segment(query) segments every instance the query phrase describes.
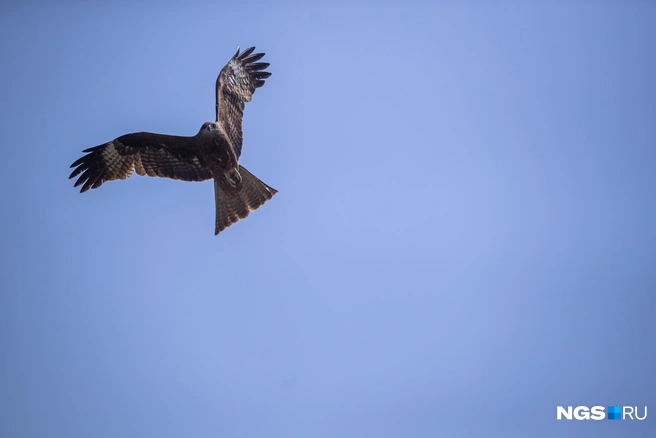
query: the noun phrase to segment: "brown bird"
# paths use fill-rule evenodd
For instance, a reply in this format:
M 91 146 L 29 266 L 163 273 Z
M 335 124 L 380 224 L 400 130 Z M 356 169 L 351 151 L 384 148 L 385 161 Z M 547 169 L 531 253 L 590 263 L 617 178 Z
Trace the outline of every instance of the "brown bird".
M 250 102 L 256 89 L 262 86 L 271 73 L 264 71 L 270 64 L 259 61 L 265 53 L 252 54 L 256 48 L 252 47 L 240 53 L 240 48 L 221 71 L 216 82 L 216 122 L 204 122 L 197 135 L 189 137 L 142 132 L 124 135 L 104 144 L 84 150 L 87 154 L 70 165 L 74 169 L 68 179 L 81 175 L 75 183 L 75 187 L 82 185 L 80 192 L 98 188 L 106 181 L 129 178 L 134 171 L 140 176 L 163 177 L 186 181 L 200 181 L 214 179 L 214 185 L 216 212 L 215 235 L 247 216 L 274 196 L 278 191 L 261 181 L 238 163 L 243 144 L 242 121 L 245 102 Z

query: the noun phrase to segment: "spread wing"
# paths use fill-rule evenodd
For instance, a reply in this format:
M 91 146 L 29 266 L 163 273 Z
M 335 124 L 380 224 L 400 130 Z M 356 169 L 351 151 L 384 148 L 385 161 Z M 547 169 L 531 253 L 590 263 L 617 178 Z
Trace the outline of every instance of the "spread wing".
M 104 182 L 109 181 L 129 178 L 135 171 L 139 176 L 147 175 L 153 177 L 163 177 L 186 181 L 201 181 L 213 178 L 210 172 L 200 161 L 194 152 L 194 137 L 181 137 L 142 132 L 125 135 L 102 145 L 84 150 L 86 154 L 71 165 L 74 169 L 69 178 L 73 178 L 81 174 L 74 186 L 82 186 L 80 193 L 100 187 Z
M 239 50 L 221 71 L 216 81 L 216 122 L 221 123 L 235 150 L 238 158 L 241 154 L 243 140 L 242 131 L 242 121 L 245 102 L 250 102 L 256 88 L 263 86 L 266 78 L 270 77 L 271 73 L 263 71 L 271 64 L 256 62 L 266 54 L 262 53 L 251 55 L 255 48 L 251 47 L 240 54 Z

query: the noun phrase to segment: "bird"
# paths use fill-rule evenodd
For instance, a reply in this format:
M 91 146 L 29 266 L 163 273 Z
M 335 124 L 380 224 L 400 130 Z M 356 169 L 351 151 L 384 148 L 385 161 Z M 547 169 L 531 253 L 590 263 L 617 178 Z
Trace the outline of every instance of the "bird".
M 141 176 L 161 177 L 185 181 L 197 181 L 214 180 L 215 207 L 215 236 L 244 218 L 273 197 L 278 191 L 260 180 L 239 163 L 243 143 L 242 122 L 245 103 L 250 102 L 255 91 L 264 85 L 272 73 L 265 71 L 271 64 L 260 61 L 266 53 L 254 53 L 255 46 L 241 52 L 239 46 L 236 53 L 221 70 L 215 83 L 215 121 L 204 122 L 195 136 L 177 136 L 146 132 L 129 133 L 101 145 L 83 150 L 84 155 L 70 166 L 73 170 L 68 179 L 78 177 L 73 187 L 81 186 L 80 193 L 100 187 L 104 182 L 128 178 L 135 172 Z

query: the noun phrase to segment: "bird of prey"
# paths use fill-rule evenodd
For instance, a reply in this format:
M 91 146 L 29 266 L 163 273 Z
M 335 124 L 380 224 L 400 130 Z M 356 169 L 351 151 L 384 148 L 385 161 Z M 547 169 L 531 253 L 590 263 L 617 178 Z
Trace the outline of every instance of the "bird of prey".
M 243 140 L 242 121 L 245 103 L 250 101 L 256 89 L 262 87 L 271 73 L 264 71 L 270 64 L 259 61 L 265 53 L 252 54 L 256 48 L 252 47 L 240 53 L 240 48 L 221 71 L 216 82 L 216 122 L 204 122 L 198 133 L 192 137 L 176 136 L 145 132 L 127 134 L 101 145 L 84 150 L 86 154 L 71 165 L 74 169 L 68 178 L 79 176 L 74 187 L 82 186 L 80 193 L 100 187 L 104 182 L 129 178 L 134 171 L 140 176 L 163 177 L 186 181 L 214 180 L 215 206 L 216 210 L 215 235 L 247 216 L 274 196 L 278 191 L 261 181 L 238 163 L 241 153 Z

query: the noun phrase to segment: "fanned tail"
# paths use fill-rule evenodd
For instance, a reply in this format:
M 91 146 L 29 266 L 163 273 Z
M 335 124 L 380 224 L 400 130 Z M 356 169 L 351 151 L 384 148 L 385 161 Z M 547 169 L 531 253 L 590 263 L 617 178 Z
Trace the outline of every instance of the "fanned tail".
M 242 180 L 242 189 L 235 195 L 231 197 L 226 194 L 215 180 L 214 185 L 216 211 L 215 230 L 215 235 L 217 235 L 222 231 L 249 215 L 251 211 L 256 210 L 275 195 L 278 191 L 264 183 L 240 165 L 239 170 Z

